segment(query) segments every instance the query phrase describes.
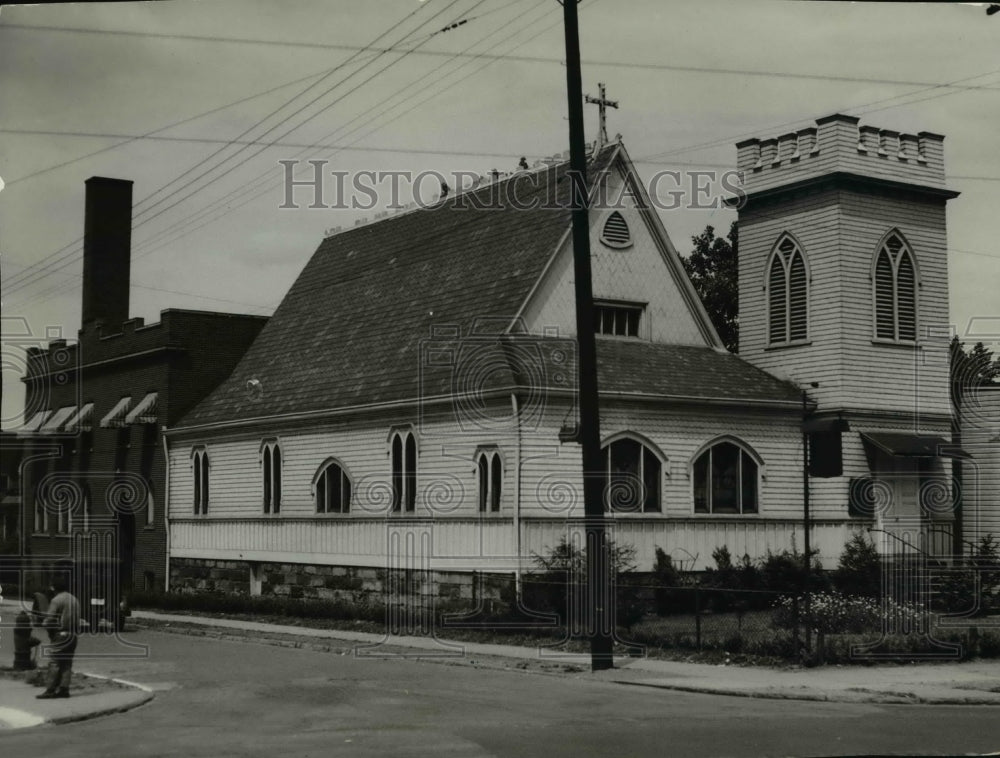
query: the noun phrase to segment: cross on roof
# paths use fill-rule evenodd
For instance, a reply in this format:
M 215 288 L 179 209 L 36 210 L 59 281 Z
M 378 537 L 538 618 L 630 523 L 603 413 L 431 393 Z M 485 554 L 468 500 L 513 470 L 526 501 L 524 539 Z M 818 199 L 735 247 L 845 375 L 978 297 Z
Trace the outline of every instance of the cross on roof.
M 606 98 L 605 83 L 599 83 L 599 96 L 595 98 L 589 95 L 585 95 L 585 103 L 598 105 L 599 113 L 598 149 L 609 141 L 606 128 L 606 107 L 618 109 L 619 106 L 617 101 L 611 101 Z

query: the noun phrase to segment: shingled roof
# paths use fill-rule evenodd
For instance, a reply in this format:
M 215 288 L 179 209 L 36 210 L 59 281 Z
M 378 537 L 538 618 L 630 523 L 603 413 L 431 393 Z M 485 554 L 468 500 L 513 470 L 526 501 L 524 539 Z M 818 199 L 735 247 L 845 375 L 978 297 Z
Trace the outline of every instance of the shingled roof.
M 479 317 L 517 313 L 570 225 L 568 163 L 516 175 L 497 184 L 455 195 L 434 207 L 399 214 L 331 236 L 323 241 L 231 376 L 184 418 L 180 427 L 406 400 L 418 397 L 421 343 L 431 337 L 431 327 L 455 323 L 465 330 Z M 591 160 L 587 177 L 609 168 L 619 148 L 610 144 Z M 259 382 L 259 391 L 247 392 L 250 379 Z M 497 197 L 516 197 L 517 203 L 497 202 Z M 541 208 L 523 209 L 537 198 Z M 488 206 L 488 210 L 475 210 L 475 204 Z
M 428 366 L 428 350 L 435 348 L 432 327 L 440 334 L 453 324 L 464 339 L 484 318 L 517 314 L 570 227 L 568 164 L 564 163 L 452 197 L 434 207 L 402 213 L 325 238 L 231 376 L 181 421 L 182 428 L 388 403 L 445 395 L 455 390 L 449 366 Z M 628 340 L 601 340 L 598 352 L 601 391 L 712 398 L 783 401 L 793 398 L 794 389 L 742 360 L 709 347 L 679 347 Z M 502 337 L 490 362 L 495 369 L 478 391 L 525 385 L 526 381 Z M 587 175 L 592 179 L 623 154 L 618 145 L 609 145 L 591 160 Z M 537 198 L 545 207 L 523 209 Z M 516 197 L 520 207 L 497 199 Z M 448 337 L 438 337 L 438 347 L 447 346 Z
M 658 344 L 629 340 L 599 338 L 597 343 L 598 381 L 600 392 L 723 401 L 738 403 L 801 403 L 801 391 L 795 384 L 779 379 L 735 355 L 708 347 Z

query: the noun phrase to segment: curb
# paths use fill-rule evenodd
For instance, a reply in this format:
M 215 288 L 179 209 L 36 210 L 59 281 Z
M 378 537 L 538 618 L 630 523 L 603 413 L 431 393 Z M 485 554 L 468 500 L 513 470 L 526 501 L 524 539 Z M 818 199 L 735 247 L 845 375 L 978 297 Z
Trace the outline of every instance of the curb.
M 105 707 L 90 711 L 73 713 L 67 715 L 47 717 L 28 710 L 20 710 L 20 713 L 31 717 L 33 723 L 25 723 L 19 726 L 12 726 L 8 729 L 15 730 L 37 727 L 49 724 L 64 724 L 84 721 L 118 713 L 124 713 L 147 703 L 154 699 L 155 694 L 153 689 L 139 683 L 86 672 L 74 672 L 79 676 L 111 682 L 135 691 L 141 693 L 128 702 L 109 707 Z
M 94 719 L 118 713 L 123 713 L 139 707 L 153 700 L 155 696 L 151 691 L 143 693 L 143 697 L 133 702 L 114 707 L 102 709 L 86 713 L 76 714 L 48 719 L 43 723 L 56 724 L 64 724 L 77 722 Z
M 996 706 L 1000 705 L 1000 700 L 964 696 L 952 698 L 945 697 L 925 696 L 909 692 L 884 692 L 859 688 L 850 688 L 829 693 L 812 691 L 802 692 L 791 690 L 736 690 L 716 688 L 706 686 L 673 684 L 660 682 L 647 682 L 616 679 L 611 681 L 620 685 L 644 687 L 702 694 L 759 699 L 791 700 L 817 702 L 862 703 L 894 705 L 959 705 Z

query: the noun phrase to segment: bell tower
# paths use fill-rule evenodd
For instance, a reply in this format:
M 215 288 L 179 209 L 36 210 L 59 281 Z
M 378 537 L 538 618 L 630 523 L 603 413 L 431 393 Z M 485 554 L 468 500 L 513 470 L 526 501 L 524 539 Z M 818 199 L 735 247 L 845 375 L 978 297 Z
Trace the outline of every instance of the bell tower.
M 943 137 L 926 131 L 913 135 L 859 124 L 857 118 L 837 114 L 818 119 L 814 126 L 774 137 L 749 139 L 736 144 L 744 192 L 739 210 L 739 297 L 741 357 L 804 388 L 815 408 L 806 430 L 835 428 L 842 436 L 843 469 L 834 464 L 811 483 L 819 516 L 860 518 L 880 529 L 884 553 L 910 540 L 888 534 L 917 524 L 916 539 L 927 549 L 929 537 L 953 519 L 952 488 L 944 458 L 961 454 L 951 447 L 948 346 L 950 337 L 945 203 L 959 194 L 945 188 Z M 948 534 L 938 535 L 950 552 Z
M 913 135 L 858 124 L 858 118 L 838 114 L 822 118 L 812 127 L 766 139 L 751 139 L 738 143 L 738 169 L 744 173 L 744 203 L 739 212 L 740 244 L 739 269 L 740 355 L 757 365 L 806 387 L 821 411 L 905 418 L 916 425 L 946 423 L 950 412 L 948 389 L 948 353 L 949 327 L 945 203 L 959 194 L 945 188 L 942 136 L 926 132 Z

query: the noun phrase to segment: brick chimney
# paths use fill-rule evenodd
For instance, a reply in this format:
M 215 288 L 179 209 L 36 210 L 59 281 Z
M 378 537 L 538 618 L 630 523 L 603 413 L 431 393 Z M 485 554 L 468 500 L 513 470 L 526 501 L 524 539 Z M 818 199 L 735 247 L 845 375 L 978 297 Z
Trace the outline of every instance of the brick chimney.
M 100 177 L 92 177 L 86 180 L 82 308 L 82 326 L 84 330 L 103 323 L 106 333 L 117 333 L 129 315 L 130 254 L 132 198 L 132 181 Z

